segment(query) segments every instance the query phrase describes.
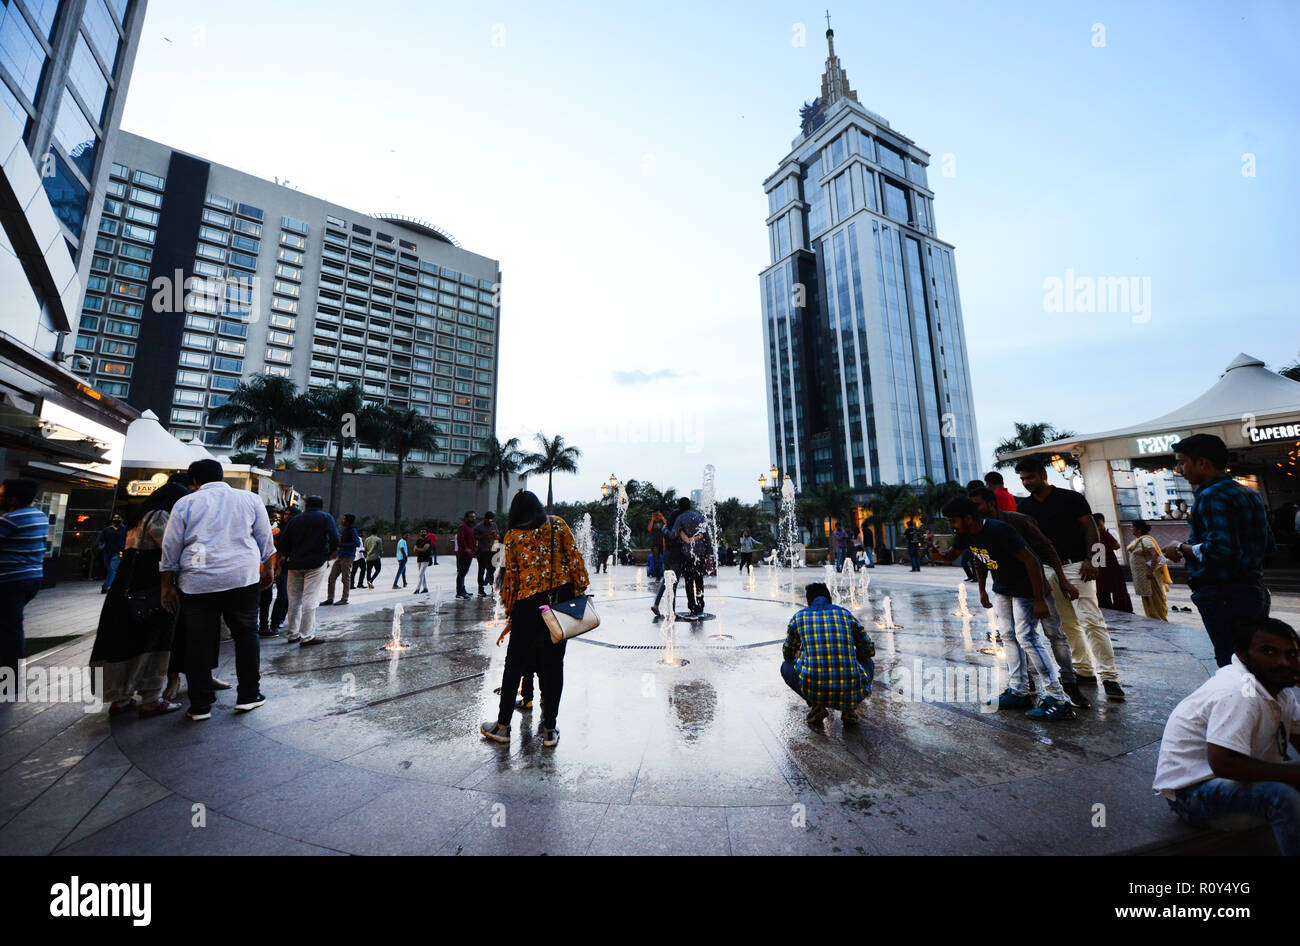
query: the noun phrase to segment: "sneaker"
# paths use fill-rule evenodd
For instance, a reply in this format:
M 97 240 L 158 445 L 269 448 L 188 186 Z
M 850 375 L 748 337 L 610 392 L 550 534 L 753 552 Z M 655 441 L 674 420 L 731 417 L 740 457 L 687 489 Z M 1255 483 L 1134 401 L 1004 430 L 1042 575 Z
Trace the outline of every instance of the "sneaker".
M 207 720 L 211 718 L 210 708 L 198 710 L 200 709 L 191 708 L 186 714 L 186 718 L 193 721 L 200 721 Z
M 1072 682 L 1067 684 L 1063 682 L 1062 687 L 1066 695 L 1073 705 L 1081 709 L 1086 709 L 1091 706 L 1091 702 L 1083 696 L 1077 684 Z
M 307 646 L 325 643 L 325 640 L 315 635 L 300 638 L 299 646 Z
M 651 609 L 656 618 L 662 617 L 662 613 L 660 611 L 657 606 L 652 605 Z
M 826 707 L 822 706 L 813 706 L 810 710 L 806 717 L 806 722 L 811 726 L 815 727 L 819 725 L 828 717 L 829 713 Z
M 212 679 L 212 685 L 214 690 L 227 690 L 232 688 L 232 684 L 214 676 Z
M 243 712 L 247 712 L 257 708 L 266 703 L 266 697 L 259 692 L 257 695 L 250 699 L 240 701 L 234 707 L 236 711 Z
M 480 729 L 481 734 L 485 737 L 499 743 L 508 743 L 510 734 L 510 726 L 502 726 L 499 722 L 493 721 L 489 721 L 481 724 Z
M 373 591 L 374 587 L 373 583 L 368 583 L 368 588 Z
M 1098 681 L 1097 677 L 1092 675 L 1084 675 L 1076 673 L 1076 682 L 1083 685 L 1096 686 Z
M 559 742 L 560 734 L 558 728 L 553 728 L 549 729 L 543 728 L 542 732 L 543 738 L 542 743 L 544 747 L 552 748 Z
M 334 600 L 326 600 L 319 603 L 318 607 L 331 606 L 334 604 Z
M 261 638 L 270 638 L 278 635 L 278 629 L 265 629 L 259 630 L 258 635 Z
M 1018 693 L 1008 687 L 997 699 L 997 706 L 999 710 L 1009 710 L 1026 709 L 1033 706 L 1033 699 L 1026 694 Z
M 1126 698 L 1124 691 L 1117 681 L 1109 681 L 1104 681 L 1103 685 L 1108 701 L 1123 702 Z
M 535 702 L 531 699 L 527 700 L 522 699 L 518 699 L 515 704 L 516 711 L 527 712 L 532 710 Z
M 1025 715 L 1030 718 L 1052 720 L 1078 718 L 1070 704 L 1059 700 L 1051 696 L 1046 696 L 1037 707 L 1029 710 Z

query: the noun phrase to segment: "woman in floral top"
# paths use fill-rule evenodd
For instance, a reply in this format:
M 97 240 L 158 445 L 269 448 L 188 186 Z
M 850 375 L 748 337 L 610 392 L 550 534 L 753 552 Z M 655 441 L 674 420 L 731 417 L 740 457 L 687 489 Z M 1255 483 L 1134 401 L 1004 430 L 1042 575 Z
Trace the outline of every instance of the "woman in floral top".
M 589 584 L 586 566 L 566 523 L 557 517 L 548 517 L 535 493 L 523 490 L 515 496 L 510 509 L 506 534 L 501 595 L 508 622 L 497 641 L 498 647 L 509 634 L 498 719 L 481 724 L 481 734 L 495 741 L 508 744 L 517 688 L 525 674 L 538 673 L 543 709 L 542 733 L 544 746 L 553 747 L 560 737 L 556 724 L 563 682 L 563 660 L 567 641 L 555 645 L 541 616 L 540 606 L 550 603 L 552 588 L 557 602 L 567 601 L 584 592 Z

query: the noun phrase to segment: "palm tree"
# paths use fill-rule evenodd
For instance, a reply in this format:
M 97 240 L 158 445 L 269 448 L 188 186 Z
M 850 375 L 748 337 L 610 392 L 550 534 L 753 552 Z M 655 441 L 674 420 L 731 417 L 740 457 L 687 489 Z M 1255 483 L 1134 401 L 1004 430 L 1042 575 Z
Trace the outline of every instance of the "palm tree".
M 403 489 L 407 458 L 412 451 L 431 451 L 435 449 L 437 438 L 444 433 L 442 428 L 412 408 L 404 410 L 385 406 L 377 410 L 376 415 L 378 442 L 384 449 L 397 455 L 395 478 L 394 511 L 394 523 L 400 524 Z
M 823 483 L 808 491 L 801 502 L 802 510 L 812 533 L 820 535 L 822 522 L 827 519 L 843 521 L 853 506 L 853 492 L 848 486 L 832 483 Z
M 282 439 L 287 450 L 293 446 L 296 435 L 310 425 L 310 411 L 306 398 L 298 392 L 293 380 L 273 375 L 255 375 L 239 383 L 226 402 L 209 411 L 209 422 L 223 425 L 221 432 L 222 437 L 231 437 L 236 448 L 250 448 L 266 442 L 265 454 L 259 462 L 264 469 L 274 470 L 277 440 Z
M 1300 360 L 1278 370 L 1278 374 L 1290 380 L 1300 382 Z
M 548 483 L 547 494 L 548 513 L 553 505 L 552 479 L 555 472 L 570 473 L 578 473 L 577 459 L 582 455 L 580 449 L 575 446 L 566 445 L 563 436 L 558 434 L 549 439 L 540 432 L 534 436 L 540 448 L 539 452 L 525 454 L 523 458 L 524 467 L 522 471 L 526 474 L 546 474 Z
M 335 458 L 331 469 L 330 492 L 330 511 L 337 519 L 341 497 L 341 481 L 344 468 L 350 465 L 360 468 L 364 466 L 355 458 L 345 458 L 345 446 L 357 444 L 358 438 L 371 439 L 374 432 L 375 406 L 366 402 L 359 384 L 354 383 L 349 385 L 312 389 L 308 396 L 311 407 L 311 420 L 304 432 L 312 436 L 335 441 Z
M 258 466 L 263 462 L 264 458 L 261 454 L 251 451 L 240 451 L 231 455 L 229 459 L 232 464 Z
M 942 483 L 937 483 L 927 475 L 922 477 L 922 487 L 919 498 L 924 514 L 928 519 L 939 515 L 944 506 L 953 499 L 966 496 L 967 492 L 963 486 L 955 481 L 946 481 Z
M 1073 431 L 1058 429 L 1049 423 L 1041 422 L 1028 423 L 1014 422 L 1015 435 L 1000 442 L 995 448 L 995 468 L 1000 469 L 1015 465 L 1018 459 L 1000 459 L 1003 454 L 1075 436 Z M 1067 463 L 1073 467 L 1078 468 L 1078 459 L 1064 454 Z M 1050 459 L 1049 455 L 1044 454 L 1043 459 Z
M 460 469 L 465 475 L 473 478 L 479 486 L 484 486 L 494 479 L 498 482 L 496 508 L 499 513 L 506 511 L 503 504 L 504 484 L 507 478 L 520 472 L 526 457 L 519 449 L 520 443 L 518 438 L 511 438 L 503 443 L 494 436 L 489 436 L 481 441 L 482 450 L 468 457 Z

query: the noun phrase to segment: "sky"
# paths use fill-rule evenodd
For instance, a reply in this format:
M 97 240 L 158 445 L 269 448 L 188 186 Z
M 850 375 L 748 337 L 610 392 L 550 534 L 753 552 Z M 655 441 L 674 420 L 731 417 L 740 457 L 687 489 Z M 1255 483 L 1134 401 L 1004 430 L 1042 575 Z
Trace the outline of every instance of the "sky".
M 560 434 L 583 451 L 579 473 L 555 478 L 557 500 L 593 500 L 610 473 L 684 491 L 701 486 L 704 465 L 714 464 L 719 495 L 758 501 L 757 476 L 769 466 L 758 274 L 769 262 L 763 182 L 792 148 L 801 104 L 818 96 L 826 56 L 824 7 L 798 3 L 531 4 L 305 0 L 151 0 L 123 118 L 124 129 L 363 212 L 394 211 L 429 220 L 452 232 L 466 248 L 501 261 L 502 285 L 498 437 Z M 1300 145 L 1295 90 L 1300 87 L 1300 2 L 972 2 L 928 2 L 831 8 L 837 54 L 861 103 L 929 152 L 939 238 L 954 244 L 983 463 L 1016 421 L 1045 421 L 1083 434 L 1140 422 L 1174 409 L 1207 389 L 1240 350 L 1278 367 L 1300 358 L 1296 308 Z M 1078 278 L 1137 278 L 1144 306 L 1135 312 L 1052 312 L 1048 286 Z

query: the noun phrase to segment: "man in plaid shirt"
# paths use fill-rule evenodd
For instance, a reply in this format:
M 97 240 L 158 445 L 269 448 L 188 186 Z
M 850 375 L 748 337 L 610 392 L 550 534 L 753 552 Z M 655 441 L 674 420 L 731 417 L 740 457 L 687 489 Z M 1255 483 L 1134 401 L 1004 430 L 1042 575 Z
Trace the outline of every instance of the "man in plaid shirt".
M 1223 440 L 1211 434 L 1195 434 L 1172 445 L 1176 471 L 1195 488 L 1195 501 L 1190 514 L 1191 533 L 1186 541 L 1168 544 L 1162 551 L 1172 562 L 1185 561 L 1188 585 L 1193 591 L 1192 597 L 1213 644 L 1218 666 L 1228 666 L 1233 656 L 1233 627 L 1239 623 L 1257 623 L 1269 615 L 1271 595 L 1263 583 L 1263 565 L 1275 548 L 1263 503 L 1256 491 L 1241 485 L 1227 472 L 1228 450 Z
M 840 709 L 844 723 L 857 722 L 856 706 L 870 694 L 874 670 L 874 646 L 861 624 L 848 610 L 830 603 L 830 591 L 823 582 L 806 585 L 808 607 L 797 612 L 791 619 L 782 653 L 781 674 L 786 683 L 812 707 L 806 718 L 810 726 L 818 726 L 826 719 L 829 709 Z

